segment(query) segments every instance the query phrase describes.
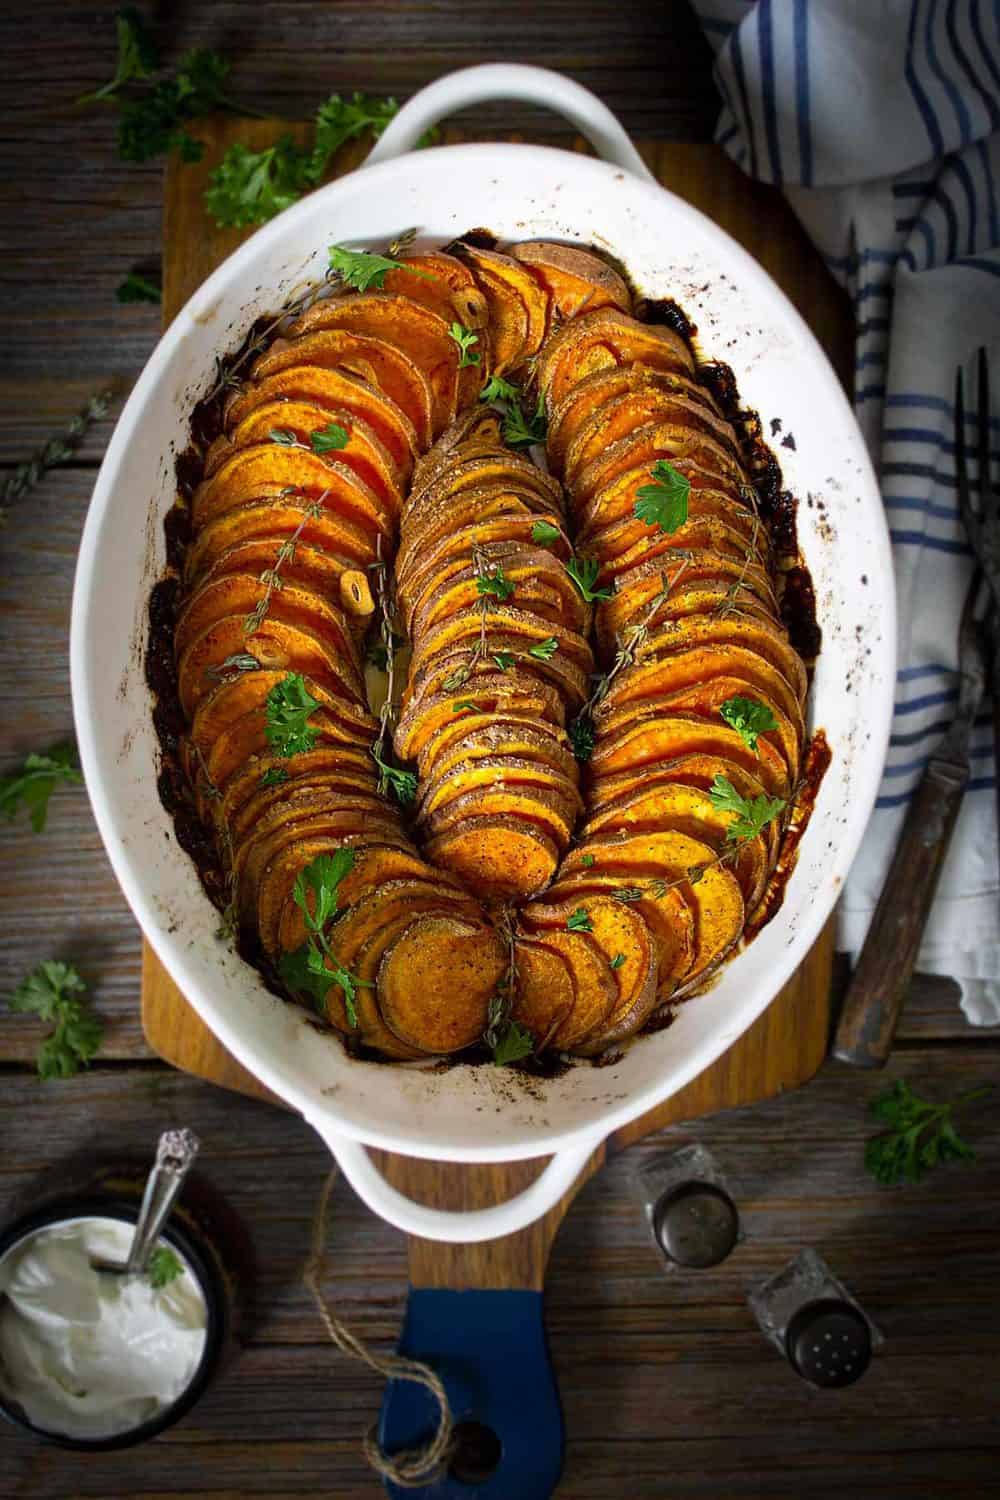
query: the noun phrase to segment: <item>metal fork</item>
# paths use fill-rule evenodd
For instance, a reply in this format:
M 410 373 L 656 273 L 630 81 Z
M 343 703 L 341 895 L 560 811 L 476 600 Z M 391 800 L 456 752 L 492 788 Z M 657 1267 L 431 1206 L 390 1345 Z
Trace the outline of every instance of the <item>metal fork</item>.
M 985 351 L 979 351 L 978 466 L 979 506 L 974 505 L 966 457 L 962 371 L 957 374 L 955 413 L 956 470 L 960 509 L 978 562 L 964 600 L 959 629 L 959 693 L 956 713 L 941 745 L 931 757 L 909 807 L 886 880 L 844 1001 L 832 1053 L 846 1063 L 875 1069 L 884 1065 L 890 1053 L 898 1020 L 913 973 L 924 930 L 970 774 L 969 746 L 972 728 L 984 696 L 988 678 L 993 675 L 994 725 L 998 726 L 998 652 L 987 647 L 987 637 L 995 642 L 1000 596 L 1000 504 L 989 483 L 989 395 Z

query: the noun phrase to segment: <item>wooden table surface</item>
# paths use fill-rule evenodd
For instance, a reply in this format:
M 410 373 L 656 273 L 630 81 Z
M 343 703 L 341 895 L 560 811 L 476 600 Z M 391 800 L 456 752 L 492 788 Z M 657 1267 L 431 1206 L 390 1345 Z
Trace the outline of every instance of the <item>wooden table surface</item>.
M 665 1276 L 648 1245 L 629 1183 L 639 1161 L 693 1134 L 681 1126 L 617 1159 L 577 1197 L 550 1263 L 547 1320 L 567 1418 L 566 1500 L 666 1497 L 889 1497 L 986 1496 L 998 1461 L 1000 1127 L 988 1106 L 968 1125 L 980 1158 L 902 1190 L 878 1189 L 862 1170 L 867 1104 L 884 1082 L 831 1065 L 799 1094 L 696 1125 L 734 1179 L 748 1238 L 718 1271 Z M 144 1151 L 165 1122 L 189 1123 L 203 1137 L 205 1170 L 251 1229 L 260 1266 L 258 1316 L 237 1362 L 181 1427 L 146 1449 L 84 1463 L 0 1432 L 0 1494 L 41 1500 L 328 1495 L 347 1500 L 380 1493 L 359 1455 L 358 1434 L 378 1408 L 378 1382 L 331 1351 L 298 1278 L 325 1152 L 301 1121 L 173 1074 L 148 1055 L 138 1022 L 139 934 L 107 866 L 83 793 L 56 796 L 46 833 L 0 825 L 0 1000 L 44 957 L 72 957 L 87 978 L 107 1031 L 100 1061 L 80 1080 L 43 1086 L 32 1072 L 40 1031 L 32 1019 L 0 1015 L 0 1219 L 46 1166 L 86 1149 L 103 1156 Z M 72 100 L 113 73 L 113 5 L 37 0 L 0 12 L 0 53 L 6 61 L 5 123 L 0 132 L 0 223 L 4 317 L 0 329 L 0 472 L 8 472 L 111 380 L 125 394 L 157 338 L 158 308 L 118 305 L 113 292 L 130 268 L 158 261 L 162 167 L 118 162 L 113 114 L 76 112 Z M 233 94 L 275 114 L 304 115 L 334 88 L 405 96 L 449 68 L 483 60 L 526 60 L 562 69 L 597 91 L 636 136 L 708 140 L 717 106 L 708 51 L 683 0 L 508 0 L 503 6 L 481 0 L 279 0 L 154 8 L 166 57 L 196 45 L 215 46 L 234 59 Z M 74 558 L 94 472 L 112 420 L 95 426 L 75 457 L 12 509 L 0 545 L 0 773 L 71 732 L 66 640 Z M 802 1385 L 755 1330 L 745 1292 L 805 1244 L 819 1248 L 882 1325 L 888 1344 L 864 1382 L 850 1391 L 822 1394 Z M 904 1077 L 942 1098 L 1000 1075 L 1000 1033 L 973 1030 L 963 1021 L 952 983 L 917 977 L 887 1079 Z M 360 1332 L 382 1350 L 395 1343 L 405 1294 L 403 1241 L 340 1187 L 335 1200 L 330 1294 Z M 480 131 L 553 131 L 546 117 L 503 105 L 459 122 Z

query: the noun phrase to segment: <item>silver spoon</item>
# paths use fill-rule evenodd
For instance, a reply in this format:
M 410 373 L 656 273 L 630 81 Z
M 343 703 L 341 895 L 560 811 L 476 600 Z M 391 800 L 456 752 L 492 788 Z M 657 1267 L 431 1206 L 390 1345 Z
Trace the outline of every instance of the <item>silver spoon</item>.
M 127 1275 L 141 1275 L 146 1271 L 160 1234 L 199 1149 L 200 1143 L 196 1135 L 188 1129 L 163 1131 L 158 1142 L 156 1160 L 147 1180 L 127 1261 L 123 1264 L 91 1256 L 91 1265 L 99 1271 Z

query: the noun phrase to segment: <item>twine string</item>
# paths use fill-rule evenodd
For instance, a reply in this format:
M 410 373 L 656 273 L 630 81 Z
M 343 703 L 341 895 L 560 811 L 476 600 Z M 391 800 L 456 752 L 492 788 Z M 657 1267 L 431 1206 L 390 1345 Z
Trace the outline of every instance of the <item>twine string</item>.
M 303 1282 L 311 1294 L 330 1340 L 343 1353 L 364 1363 L 387 1380 L 399 1379 L 412 1381 L 428 1390 L 438 1405 L 437 1431 L 425 1446 L 388 1455 L 382 1448 L 377 1438 L 377 1424 L 373 1423 L 363 1436 L 362 1447 L 367 1462 L 381 1476 L 401 1488 L 416 1489 L 428 1485 L 443 1474 L 452 1455 L 454 1446 L 454 1422 L 446 1391 L 438 1374 L 425 1363 L 393 1354 L 382 1356 L 373 1352 L 340 1319 L 327 1302 L 321 1288 L 326 1268 L 330 1199 L 339 1170 L 334 1166 L 325 1180 L 313 1220 L 311 1247 L 302 1276 Z

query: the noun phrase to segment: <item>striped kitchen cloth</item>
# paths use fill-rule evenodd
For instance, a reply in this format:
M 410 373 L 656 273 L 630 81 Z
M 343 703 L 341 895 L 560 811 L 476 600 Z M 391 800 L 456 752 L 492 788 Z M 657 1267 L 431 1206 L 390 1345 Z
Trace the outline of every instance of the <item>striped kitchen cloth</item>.
M 1000 388 L 1000 12 L 996 0 L 692 0 L 715 56 L 715 76 L 724 103 L 715 139 L 749 175 L 781 187 L 833 273 L 853 299 L 856 319 L 855 407 L 880 477 L 892 540 L 899 602 L 899 667 L 889 755 L 873 818 L 844 891 L 840 946 L 858 953 L 911 797 L 928 757 L 944 733 L 957 696 L 957 622 L 973 564 L 956 503 L 952 432 L 955 368 L 961 363 L 973 392 L 975 351 L 985 343 Z M 1000 913 L 994 785 L 996 773 L 990 715 L 984 710 L 973 729 L 971 780 L 919 957 L 919 968 L 959 979 L 964 1013 L 977 1025 L 1000 1025 Z M 1000 418 L 992 421 L 1000 451 Z

